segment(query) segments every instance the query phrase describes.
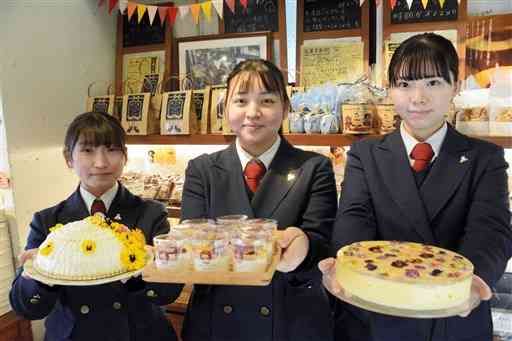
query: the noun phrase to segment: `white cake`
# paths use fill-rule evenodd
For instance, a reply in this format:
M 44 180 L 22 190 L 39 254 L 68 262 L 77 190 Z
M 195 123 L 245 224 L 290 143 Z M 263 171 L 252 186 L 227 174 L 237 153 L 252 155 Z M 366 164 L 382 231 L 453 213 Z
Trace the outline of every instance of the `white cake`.
M 386 241 L 363 241 L 343 247 L 337 252 L 336 276 L 342 288 L 350 294 L 367 301 L 381 305 L 402 309 L 419 310 L 438 310 L 456 307 L 466 302 L 470 296 L 473 270 L 473 266 L 469 260 L 451 251 L 432 246 L 408 242 Z
M 50 230 L 51 232 L 40 246 L 33 264 L 36 270 L 51 278 L 71 280 L 90 280 L 110 277 L 130 271 L 136 270 L 144 266 L 146 262 L 145 242 L 144 236 L 140 230 L 130 230 L 126 227 L 116 222 L 106 221 L 101 215 L 98 215 L 63 225 L 59 224 Z

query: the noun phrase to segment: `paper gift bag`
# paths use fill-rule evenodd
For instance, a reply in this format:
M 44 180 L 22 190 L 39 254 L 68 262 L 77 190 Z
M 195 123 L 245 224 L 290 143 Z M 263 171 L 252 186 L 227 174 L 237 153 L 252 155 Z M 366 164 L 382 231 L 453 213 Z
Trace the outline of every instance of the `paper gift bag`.
M 223 87 L 212 87 L 211 94 L 210 119 L 210 129 L 212 134 L 220 134 L 224 133 L 224 130 L 227 129 L 230 131 L 230 129 L 227 123 L 227 119 L 224 123 L 224 98 L 226 94 L 226 87 L 222 86 Z
M 158 134 L 159 130 L 159 122 L 158 117 L 155 116 L 155 112 L 150 112 L 149 110 L 151 95 L 150 93 L 139 93 L 137 94 L 131 94 L 123 96 L 123 107 L 121 124 L 128 135 L 145 135 Z
M 206 88 L 201 90 L 192 90 L 192 101 L 198 124 L 201 126 L 199 130 L 201 134 L 208 134 L 208 125 L 209 117 L 208 117 L 210 110 L 210 101 L 211 87 Z
M 165 92 L 162 96 L 162 107 L 160 123 L 160 135 L 180 135 L 193 134 L 197 132 L 198 124 L 197 117 L 194 109 L 192 105 L 192 91 L 188 90 L 184 91 Z
M 95 81 L 88 86 L 88 93 L 86 105 L 86 111 L 91 112 L 100 112 L 107 113 L 113 116 L 114 110 L 114 104 L 115 96 L 111 92 L 111 85 L 108 86 L 107 93 L 106 95 L 94 96 L 91 95 L 92 86 L 97 83 Z

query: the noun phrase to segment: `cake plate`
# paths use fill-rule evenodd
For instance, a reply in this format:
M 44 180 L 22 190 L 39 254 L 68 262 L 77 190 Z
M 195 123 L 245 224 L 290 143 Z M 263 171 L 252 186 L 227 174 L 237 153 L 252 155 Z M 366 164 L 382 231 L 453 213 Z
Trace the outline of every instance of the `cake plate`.
M 113 282 L 118 281 L 127 280 L 133 277 L 141 275 L 143 270 L 153 262 L 153 254 L 150 248 L 147 248 L 146 259 L 146 264 L 143 268 L 133 271 L 127 272 L 109 277 L 102 278 L 98 279 L 84 280 L 79 280 L 59 279 L 48 276 L 40 272 L 34 268 L 33 263 L 33 259 L 28 259 L 24 264 L 24 271 L 27 275 L 33 279 L 43 283 L 51 286 L 55 285 L 72 286 L 87 286 L 104 284 Z
M 337 297 L 350 304 L 366 310 L 383 314 L 401 317 L 414 318 L 443 318 L 455 316 L 464 313 L 473 309 L 480 304 L 480 298 L 478 293 L 472 291 L 469 299 L 461 305 L 445 309 L 431 310 L 426 310 L 404 309 L 382 305 L 368 301 L 354 295 L 338 294 Z

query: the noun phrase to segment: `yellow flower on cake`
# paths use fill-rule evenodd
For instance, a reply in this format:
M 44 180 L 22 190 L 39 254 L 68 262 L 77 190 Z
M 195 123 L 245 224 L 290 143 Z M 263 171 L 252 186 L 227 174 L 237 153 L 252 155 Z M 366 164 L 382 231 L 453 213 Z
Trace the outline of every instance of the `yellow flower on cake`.
M 128 271 L 132 271 L 137 270 L 141 268 L 145 265 L 146 261 L 146 255 L 145 251 L 139 248 L 131 248 L 125 246 L 121 252 L 121 261 Z
M 43 255 L 41 256 L 46 256 L 50 255 L 53 251 L 54 247 L 53 243 L 50 241 L 45 245 L 39 248 L 39 254 Z
M 135 229 L 131 231 L 132 236 L 140 245 L 144 246 L 146 243 L 145 235 L 143 233 L 139 228 L 135 228 Z
M 93 254 L 95 252 L 96 248 L 96 244 L 94 241 L 90 240 L 84 240 L 81 244 L 81 249 L 84 254 L 89 255 Z
M 49 231 L 52 232 L 53 232 L 59 229 L 64 226 L 63 224 L 59 223 L 55 225 L 54 226 L 49 228 Z

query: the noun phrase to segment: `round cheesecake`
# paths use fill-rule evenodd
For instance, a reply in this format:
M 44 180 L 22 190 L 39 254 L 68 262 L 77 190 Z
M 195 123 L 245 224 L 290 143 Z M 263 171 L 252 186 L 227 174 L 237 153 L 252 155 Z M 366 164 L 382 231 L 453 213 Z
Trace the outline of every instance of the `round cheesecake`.
M 466 302 L 470 296 L 473 270 L 471 262 L 459 254 L 438 247 L 416 243 L 395 241 L 363 241 L 346 246 L 340 249 L 337 254 L 336 269 L 336 277 L 343 289 L 351 295 L 372 303 L 396 308 L 412 310 L 438 310 L 456 307 Z

